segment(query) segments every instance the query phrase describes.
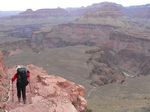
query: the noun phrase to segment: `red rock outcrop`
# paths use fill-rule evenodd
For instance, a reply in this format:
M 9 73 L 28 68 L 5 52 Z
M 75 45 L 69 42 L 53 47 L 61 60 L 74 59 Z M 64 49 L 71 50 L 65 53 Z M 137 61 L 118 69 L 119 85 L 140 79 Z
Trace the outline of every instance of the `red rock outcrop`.
M 15 98 L 15 102 L 12 103 L 10 100 L 7 106 L 7 109 L 11 112 L 29 112 L 35 110 L 33 111 L 40 112 L 84 112 L 86 108 L 87 103 L 85 99 L 84 100 L 85 92 L 85 88 L 82 86 L 69 81 L 61 77 L 53 75 L 48 75 L 46 71 L 39 67 L 37 67 L 33 65 L 28 65 L 28 68 L 31 73 L 31 78 L 30 82 L 32 94 L 30 91 L 29 87 L 27 87 L 27 98 L 28 96 L 27 104 L 23 105 L 19 105 L 17 102 L 17 98 Z M 15 68 L 11 68 L 13 69 L 9 69 L 9 73 L 15 73 Z
M 3 56 L 1 51 L 0 53 L 0 110 L 3 106 L 3 101 L 4 103 L 7 99 L 8 87 L 9 81 L 8 83 L 8 78 L 6 74 L 6 70 L 5 66 L 3 62 Z
M 3 55 L 1 51 L 0 53 L 0 74 L 3 75 L 6 73 L 5 68 L 3 61 Z

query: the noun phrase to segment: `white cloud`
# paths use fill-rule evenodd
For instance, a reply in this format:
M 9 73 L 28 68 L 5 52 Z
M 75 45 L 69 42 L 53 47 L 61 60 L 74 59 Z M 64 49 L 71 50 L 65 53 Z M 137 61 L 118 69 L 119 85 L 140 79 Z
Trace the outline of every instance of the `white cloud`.
M 29 8 L 31 8 L 35 10 L 36 9 L 43 8 L 47 8 L 64 7 L 77 7 L 90 5 L 94 3 L 99 3 L 104 1 L 115 2 L 119 4 L 121 4 L 125 6 L 136 5 L 138 5 L 150 3 L 150 0 L 0 0 L 0 10 L 25 10 Z

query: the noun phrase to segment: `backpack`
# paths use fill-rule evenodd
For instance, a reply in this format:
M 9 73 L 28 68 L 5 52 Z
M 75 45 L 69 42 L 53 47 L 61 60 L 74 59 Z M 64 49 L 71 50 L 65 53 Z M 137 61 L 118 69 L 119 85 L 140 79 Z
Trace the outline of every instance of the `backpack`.
M 22 68 L 18 68 L 17 71 L 17 83 L 21 86 L 27 86 L 29 82 L 28 83 L 27 76 L 27 69 L 24 67 L 20 67 Z

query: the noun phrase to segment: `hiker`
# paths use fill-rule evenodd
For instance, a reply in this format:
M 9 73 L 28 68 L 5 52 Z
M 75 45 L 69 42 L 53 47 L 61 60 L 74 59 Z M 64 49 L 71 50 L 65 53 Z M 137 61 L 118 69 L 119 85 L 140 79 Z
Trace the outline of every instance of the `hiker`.
M 25 105 L 26 101 L 26 86 L 28 85 L 29 81 L 30 73 L 26 68 L 25 66 L 20 66 L 20 65 L 16 67 L 16 71 L 17 71 L 12 78 L 12 85 L 13 83 L 17 78 L 16 86 L 17 88 L 17 95 L 19 104 L 21 100 L 21 93 L 22 95 L 23 102 Z

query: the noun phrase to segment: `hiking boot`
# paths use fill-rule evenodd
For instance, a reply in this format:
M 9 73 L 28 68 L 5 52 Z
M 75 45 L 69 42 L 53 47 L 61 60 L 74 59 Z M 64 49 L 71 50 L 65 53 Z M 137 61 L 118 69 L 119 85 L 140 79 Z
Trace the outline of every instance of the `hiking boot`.
M 21 99 L 19 97 L 18 100 L 19 104 L 21 101 Z
M 26 100 L 23 100 L 23 103 L 26 104 Z

